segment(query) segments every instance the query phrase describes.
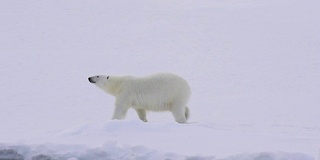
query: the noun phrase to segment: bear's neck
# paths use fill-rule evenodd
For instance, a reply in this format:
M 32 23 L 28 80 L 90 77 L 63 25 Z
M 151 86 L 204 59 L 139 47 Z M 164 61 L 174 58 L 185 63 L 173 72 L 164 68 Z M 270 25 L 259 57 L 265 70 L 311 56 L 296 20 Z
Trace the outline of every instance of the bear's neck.
M 110 88 L 108 89 L 108 93 L 114 96 L 117 96 L 120 92 L 122 88 L 124 80 L 126 79 L 122 77 L 111 77 L 113 78 L 112 83 L 113 84 L 109 85 Z

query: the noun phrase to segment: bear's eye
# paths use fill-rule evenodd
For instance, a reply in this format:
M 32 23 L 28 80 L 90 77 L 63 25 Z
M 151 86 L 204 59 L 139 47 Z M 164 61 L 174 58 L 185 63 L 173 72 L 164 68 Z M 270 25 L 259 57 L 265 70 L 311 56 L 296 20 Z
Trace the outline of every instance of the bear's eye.
M 109 79 L 109 76 L 107 76 L 107 79 Z
M 98 79 L 100 76 L 97 76 Z

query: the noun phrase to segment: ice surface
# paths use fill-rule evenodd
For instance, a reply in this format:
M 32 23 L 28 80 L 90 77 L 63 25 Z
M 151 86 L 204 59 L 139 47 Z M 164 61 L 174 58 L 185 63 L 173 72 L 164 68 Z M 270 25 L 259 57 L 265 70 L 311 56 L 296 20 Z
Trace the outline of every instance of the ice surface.
M 320 9 L 320 1 L 278 0 L 263 1 L 251 0 L 236 0 L 164 1 L 105 1 L 101 0 L 87 1 L 10 1 L 2 0 L 0 4 L 0 139 L 1 146 L 0 158 L 13 157 L 28 159 L 194 159 L 298 159 L 302 160 L 319 158 L 320 146 L 320 71 Z M 175 124 L 171 113 L 147 113 L 149 123 L 143 123 L 139 121 L 135 112 L 129 111 L 126 121 L 110 121 L 113 110 L 114 98 L 102 92 L 86 81 L 88 76 L 99 74 L 131 75 L 142 76 L 158 72 L 173 72 L 183 77 L 189 82 L 192 89 L 192 96 L 188 105 L 191 111 L 190 124 L 185 125 Z

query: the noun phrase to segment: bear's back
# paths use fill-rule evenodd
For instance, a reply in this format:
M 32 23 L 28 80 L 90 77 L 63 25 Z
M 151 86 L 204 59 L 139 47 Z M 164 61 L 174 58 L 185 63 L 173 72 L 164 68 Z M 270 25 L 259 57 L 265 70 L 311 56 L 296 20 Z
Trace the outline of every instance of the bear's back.
M 158 73 L 160 74 L 150 75 L 152 76 L 140 77 L 134 78 L 133 82 L 137 84 L 134 84 L 139 87 L 138 90 L 153 92 L 157 93 L 158 92 L 164 92 L 168 94 L 169 93 L 181 91 L 179 92 L 190 92 L 190 88 L 189 85 L 186 80 L 174 74 L 168 73 Z

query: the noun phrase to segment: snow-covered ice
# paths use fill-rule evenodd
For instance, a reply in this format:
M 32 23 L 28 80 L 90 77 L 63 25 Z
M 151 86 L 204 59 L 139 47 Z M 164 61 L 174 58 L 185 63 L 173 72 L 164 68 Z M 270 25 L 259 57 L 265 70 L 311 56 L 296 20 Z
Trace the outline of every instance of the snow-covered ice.
M 267 132 L 263 129 L 253 126 L 234 126 L 218 125 L 207 123 L 192 123 L 188 124 L 164 123 L 146 123 L 135 120 L 128 120 L 120 121 L 116 120 L 103 123 L 88 123 L 40 138 L 30 140 L 30 142 L 8 145 L 0 145 L 0 156 L 21 156 L 30 159 L 40 159 L 44 157 L 55 159 L 125 159 L 228 159 L 257 159 L 280 160 L 290 160 L 297 159 L 310 160 L 314 158 L 306 153 L 316 147 L 320 142 L 316 137 L 304 137 L 305 131 L 302 129 L 292 129 L 297 133 L 291 132 L 290 134 L 283 131 L 289 131 L 283 127 L 275 126 L 272 130 L 275 132 Z
M 320 158 L 320 21 L 320 1 L 314 0 L 301 1 L 297 0 L 271 0 L 267 1 L 247 0 L 153 1 L 138 0 L 108 1 L 99 0 L 89 1 L 53 1 L 19 1 L 1 0 L 0 6 L 0 159 L 32 159 L 36 160 L 51 159 L 87 160 L 96 159 L 178 159 L 201 160 L 205 159 L 248 160 L 314 160 Z M 192 96 L 188 105 L 191 111 L 190 123 L 184 125 L 175 123 L 170 113 L 148 113 L 148 123 L 139 122 L 135 111 L 130 111 L 125 121 L 111 121 L 114 99 L 89 84 L 86 77 L 97 74 L 130 75 L 142 76 L 158 72 L 173 72 L 188 80 L 192 89 Z

